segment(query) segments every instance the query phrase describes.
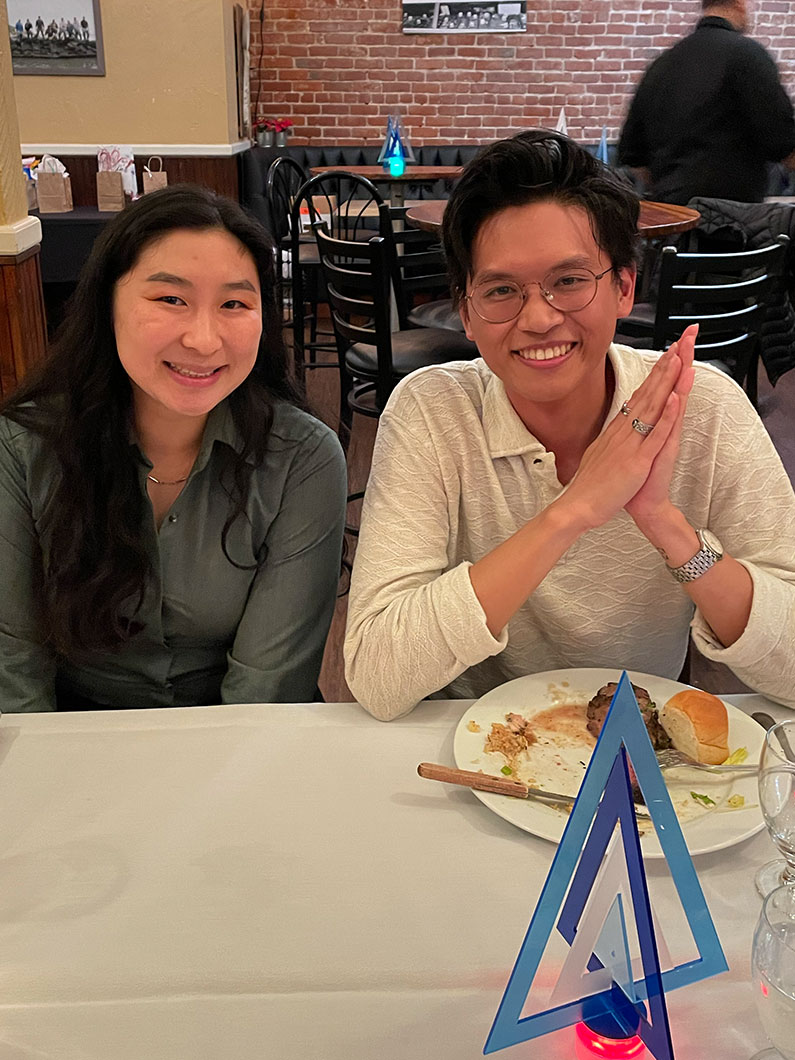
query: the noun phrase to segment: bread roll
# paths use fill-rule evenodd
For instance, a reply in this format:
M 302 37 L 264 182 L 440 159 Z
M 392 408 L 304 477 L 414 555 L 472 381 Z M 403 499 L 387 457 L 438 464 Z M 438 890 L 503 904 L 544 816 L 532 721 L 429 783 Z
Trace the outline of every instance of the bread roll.
M 686 689 L 672 696 L 659 712 L 659 720 L 671 739 L 674 747 L 700 762 L 712 765 L 721 764 L 729 756 L 728 737 L 728 718 L 726 708 L 722 701 L 710 693 L 696 689 Z

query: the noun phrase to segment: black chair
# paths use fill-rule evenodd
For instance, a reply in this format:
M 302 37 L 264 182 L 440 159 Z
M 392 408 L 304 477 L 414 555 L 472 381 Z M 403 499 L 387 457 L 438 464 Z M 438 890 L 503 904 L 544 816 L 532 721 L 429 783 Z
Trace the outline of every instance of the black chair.
M 682 253 L 672 246 L 662 248 L 659 286 L 656 308 L 644 318 L 643 307 L 618 323 L 616 339 L 658 350 L 665 350 L 689 324 L 700 324 L 696 352 L 697 359 L 715 363 L 745 388 L 751 402 L 756 406 L 760 327 L 769 299 L 782 278 L 789 239 L 780 235 L 772 245 L 757 250 L 726 254 Z
M 346 171 L 331 171 L 318 175 L 305 182 L 295 194 L 290 210 L 290 241 L 293 260 L 299 260 L 306 236 L 313 240 L 311 252 L 315 261 L 319 261 L 317 247 L 312 234 L 312 226 L 318 221 L 324 222 L 331 234 L 341 239 L 366 240 L 377 234 L 384 223 L 382 211 L 386 206 L 384 199 L 370 181 Z M 306 350 L 310 353 L 309 365 L 331 363 L 312 361 L 313 338 L 306 342 L 306 326 L 311 319 L 306 310 L 312 291 L 307 289 L 304 268 L 299 268 L 292 271 L 293 333 L 293 346 L 296 369 L 300 376 L 306 366 Z M 324 292 L 323 302 L 328 298 Z
M 294 199 L 307 178 L 303 168 L 291 158 L 284 156 L 275 159 L 269 168 L 266 177 L 266 189 L 265 193 L 269 218 L 268 226 L 276 246 L 277 270 L 277 282 L 284 316 L 289 304 L 288 294 L 289 290 L 291 265 L 290 256 L 290 213 Z M 315 262 L 319 269 L 319 263 L 315 257 Z M 307 245 L 313 246 L 314 240 Z
M 330 332 L 324 342 L 318 340 L 318 305 L 326 301 L 316 244 L 312 232 L 297 231 L 297 239 L 293 240 L 293 206 L 307 180 L 305 172 L 298 162 L 287 156 L 278 156 L 270 165 L 266 178 L 266 199 L 269 218 L 269 227 L 276 246 L 277 285 L 284 325 L 292 326 L 294 313 L 293 282 L 296 273 L 301 273 L 298 285 L 301 295 L 302 336 L 308 323 L 310 330 L 309 342 L 303 344 L 300 353 L 300 362 L 296 361 L 299 377 L 303 372 L 305 351 L 309 351 L 309 366 L 317 366 L 315 354 L 316 349 L 334 349 L 333 336 Z M 311 308 L 306 312 L 307 303 Z
M 453 307 L 452 299 L 446 296 L 449 291 L 449 282 L 443 251 L 437 235 L 408 226 L 405 219 L 408 207 L 390 207 L 388 211 L 391 225 L 391 235 L 395 248 L 394 264 L 395 288 L 400 327 L 435 327 L 449 329 L 461 333 L 465 330 L 459 314 Z
M 340 438 L 346 446 L 354 412 L 378 418 L 398 380 L 422 367 L 478 356 L 477 347 L 461 335 L 448 329 L 428 328 L 393 329 L 392 272 L 392 252 L 388 239 L 378 234 L 367 240 L 340 239 L 328 234 L 322 222 L 315 222 L 314 227 L 336 336 L 340 370 L 340 421 L 347 429 Z

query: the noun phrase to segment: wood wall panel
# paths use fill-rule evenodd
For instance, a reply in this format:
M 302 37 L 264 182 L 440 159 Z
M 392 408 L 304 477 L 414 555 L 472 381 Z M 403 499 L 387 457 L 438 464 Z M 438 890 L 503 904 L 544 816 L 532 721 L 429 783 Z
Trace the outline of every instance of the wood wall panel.
M 39 247 L 35 246 L 17 256 L 0 256 L 0 398 L 7 397 L 15 388 L 32 365 L 44 356 L 47 344 L 40 267 Z
M 236 201 L 239 199 L 238 156 L 214 157 L 192 157 L 162 156 L 164 167 L 168 174 L 169 183 L 187 182 L 202 184 Z M 60 159 L 70 174 L 74 206 L 97 206 L 96 184 L 97 162 L 96 156 L 76 156 L 60 155 Z M 148 162 L 150 156 L 135 156 L 139 190 L 143 188 L 143 168 Z

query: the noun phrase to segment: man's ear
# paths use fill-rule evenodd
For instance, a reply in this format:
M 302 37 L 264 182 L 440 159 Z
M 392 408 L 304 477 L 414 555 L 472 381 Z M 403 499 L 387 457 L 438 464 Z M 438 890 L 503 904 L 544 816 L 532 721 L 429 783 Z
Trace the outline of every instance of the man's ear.
M 466 337 L 471 341 L 475 341 L 474 337 L 471 331 L 470 317 L 468 300 L 462 295 L 461 295 L 458 307 L 459 316 L 464 326 Z
M 637 274 L 637 268 L 633 265 L 616 270 L 616 284 L 619 294 L 617 308 L 617 318 L 627 316 L 633 307 Z

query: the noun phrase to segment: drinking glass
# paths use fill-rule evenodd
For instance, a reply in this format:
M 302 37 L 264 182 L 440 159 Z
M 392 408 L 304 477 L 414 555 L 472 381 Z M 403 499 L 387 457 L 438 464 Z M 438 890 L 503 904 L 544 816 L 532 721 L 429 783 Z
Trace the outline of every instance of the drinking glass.
M 795 1060 L 795 929 L 795 888 L 785 885 L 771 892 L 765 899 L 754 936 L 752 948 L 752 978 L 759 1015 L 767 1036 L 776 1048 L 757 1053 L 753 1060 Z
M 757 889 L 763 897 L 782 884 L 795 885 L 795 720 L 779 723 L 768 730 L 760 757 L 760 764 L 758 781 L 760 805 L 770 836 L 784 857 L 763 866 L 756 874 L 755 881 Z

